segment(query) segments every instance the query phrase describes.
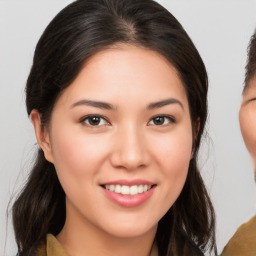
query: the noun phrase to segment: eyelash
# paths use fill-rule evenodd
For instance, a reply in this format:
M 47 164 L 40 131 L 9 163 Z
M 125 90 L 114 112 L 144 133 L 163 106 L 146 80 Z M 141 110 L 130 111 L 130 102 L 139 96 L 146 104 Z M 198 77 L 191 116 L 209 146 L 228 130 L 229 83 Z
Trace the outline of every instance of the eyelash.
M 256 100 L 256 98 L 251 98 L 249 101 L 249 102 L 254 101 Z
M 87 115 L 80 120 L 81 123 L 83 123 L 88 126 L 93 127 L 110 125 L 110 123 L 106 118 L 99 115 Z M 174 119 L 173 117 L 166 115 L 157 115 L 150 119 L 150 120 L 148 123 L 149 126 L 154 126 L 152 125 L 159 126 L 164 126 L 170 123 L 176 123 L 175 117 Z M 93 120 L 93 118 L 98 118 L 98 123 L 96 120 L 96 124 L 92 124 Z M 159 122 L 160 120 L 160 124 L 156 124 L 156 122 Z M 102 125 L 101 122 L 104 122 Z M 164 122 L 161 122 L 162 121 Z
M 149 125 L 164 126 L 170 123 L 174 124 L 175 123 L 176 123 L 175 117 L 174 119 L 172 116 L 164 115 L 156 115 L 158 116 L 154 116 L 149 122 Z M 164 122 L 160 124 L 155 124 L 157 123 L 150 124 L 152 121 L 153 123 L 155 119 L 155 122 L 158 118 L 159 120 L 159 118 L 164 119 Z M 167 120 L 167 124 L 166 122 Z
M 88 126 L 93 127 L 110 125 L 110 124 L 107 119 L 99 115 L 88 115 L 84 117 L 79 121 L 82 123 L 83 123 Z M 100 119 L 99 120 L 99 123 L 97 124 L 93 124 L 89 122 L 94 120 L 91 119 L 96 118 Z M 103 124 L 100 124 L 102 121 L 106 123 Z

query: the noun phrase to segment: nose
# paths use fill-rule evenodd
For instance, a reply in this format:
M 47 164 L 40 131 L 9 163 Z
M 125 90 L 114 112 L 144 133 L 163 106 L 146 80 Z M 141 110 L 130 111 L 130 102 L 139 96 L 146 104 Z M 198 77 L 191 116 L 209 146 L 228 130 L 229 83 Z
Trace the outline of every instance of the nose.
M 133 170 L 145 167 L 149 165 L 150 159 L 149 148 L 147 145 L 146 137 L 144 133 L 140 129 L 133 126 L 127 126 L 122 129 L 119 129 L 114 136 L 114 145 L 111 157 L 111 163 L 114 167 L 118 168 L 122 168 L 128 170 Z

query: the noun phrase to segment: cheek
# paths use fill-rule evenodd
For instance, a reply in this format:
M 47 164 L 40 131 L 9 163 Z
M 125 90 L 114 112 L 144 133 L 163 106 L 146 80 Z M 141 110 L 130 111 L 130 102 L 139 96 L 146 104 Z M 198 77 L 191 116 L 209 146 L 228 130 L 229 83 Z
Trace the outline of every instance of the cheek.
M 240 121 L 240 124 L 241 130 L 245 144 L 248 150 L 252 156 L 254 160 L 255 163 L 256 159 L 256 146 L 255 148 L 256 142 L 256 109 L 249 108 L 247 109 L 242 109 L 241 108 L 239 117 Z
M 157 147 L 155 147 L 155 155 L 157 155 L 158 164 L 160 167 L 163 175 L 167 181 L 166 185 L 167 185 L 166 189 L 176 190 L 178 194 L 183 186 L 186 179 L 189 165 L 191 157 L 192 147 L 192 133 L 191 129 L 185 128 L 187 129 L 181 129 L 174 133 L 169 135 L 162 139 L 163 140 L 158 139 L 158 145 L 156 142 Z
M 184 184 L 187 176 L 189 164 L 191 156 L 191 153 L 192 143 L 188 143 L 189 140 L 183 139 L 185 140 L 173 140 L 171 145 L 170 146 L 166 146 L 166 149 L 163 155 L 162 161 L 164 166 L 163 171 L 169 181 L 170 189 L 175 190 L 176 190 L 179 195 L 179 193 L 183 187 Z
M 107 144 L 102 142 L 104 139 L 99 136 L 94 136 L 86 135 L 82 132 L 78 131 L 61 130 L 63 131 L 58 130 L 52 137 L 55 139 L 52 142 L 53 148 L 53 152 L 54 164 L 60 180 L 67 180 L 69 179 L 81 183 L 85 180 L 88 180 L 88 177 L 93 174 L 95 175 L 100 170 L 100 166 L 104 160 L 107 156 L 106 147 L 101 144 Z
M 168 211 L 173 205 L 179 196 L 184 186 L 187 177 L 189 165 L 191 157 L 192 145 L 192 132 L 190 131 L 180 133 L 171 135 L 164 140 L 157 146 L 158 152 L 158 164 L 160 168 L 161 172 L 161 194 L 163 201 L 162 209 L 164 209 L 164 213 Z
M 192 131 L 189 129 L 179 129 L 178 131 L 165 137 L 158 146 L 157 149 L 159 152 L 159 159 L 160 157 L 162 163 L 168 166 L 187 166 L 187 161 L 188 163 L 191 157 L 192 147 Z
M 107 142 L 104 138 L 86 135 L 82 132 L 75 131 L 71 132 L 63 130 L 58 130 L 58 132 L 54 134 L 53 146 L 54 165 L 60 182 L 69 201 L 76 206 L 89 204 L 94 197 L 93 192 L 97 183 L 97 179 L 108 153 L 106 147 Z M 83 195 L 90 195 L 86 197 Z

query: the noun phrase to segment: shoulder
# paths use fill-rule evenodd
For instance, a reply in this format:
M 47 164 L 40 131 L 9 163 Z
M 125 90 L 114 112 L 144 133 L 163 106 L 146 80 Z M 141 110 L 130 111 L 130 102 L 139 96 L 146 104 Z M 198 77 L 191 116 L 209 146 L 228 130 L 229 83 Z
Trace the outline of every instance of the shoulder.
M 255 244 L 256 238 L 256 216 L 253 217 L 253 218 L 248 221 L 248 222 L 241 225 L 225 247 L 223 251 L 222 256 L 226 256 L 233 255 L 231 256 L 241 255 L 248 256 L 253 255 L 251 256 L 256 255 L 256 242 Z
M 39 246 L 36 252 L 36 256 L 69 256 L 68 254 L 64 249 L 56 238 L 56 237 L 51 234 L 47 234 L 46 241 Z

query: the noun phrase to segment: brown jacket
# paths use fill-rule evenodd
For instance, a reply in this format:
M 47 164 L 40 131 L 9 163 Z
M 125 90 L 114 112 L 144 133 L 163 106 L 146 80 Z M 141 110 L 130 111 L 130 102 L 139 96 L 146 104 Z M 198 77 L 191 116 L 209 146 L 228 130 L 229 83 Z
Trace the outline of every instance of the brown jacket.
M 254 216 L 251 220 L 244 224 L 240 226 L 236 232 L 225 247 L 221 255 L 222 256 L 256 256 L 256 216 Z
M 51 234 L 47 234 L 46 241 L 46 243 L 41 244 L 41 246 L 37 249 L 36 254 L 36 256 L 70 256 L 63 248 L 57 239 Z M 196 248 L 189 243 L 185 243 L 184 245 L 183 243 L 183 250 L 179 252 L 179 255 L 186 256 L 202 256 L 203 254 Z M 176 251 L 175 255 L 178 255 Z
M 69 256 L 69 254 L 67 254 L 59 242 L 53 235 L 49 234 L 48 234 L 46 238 L 46 244 L 42 244 L 38 249 L 36 253 L 36 256 Z

